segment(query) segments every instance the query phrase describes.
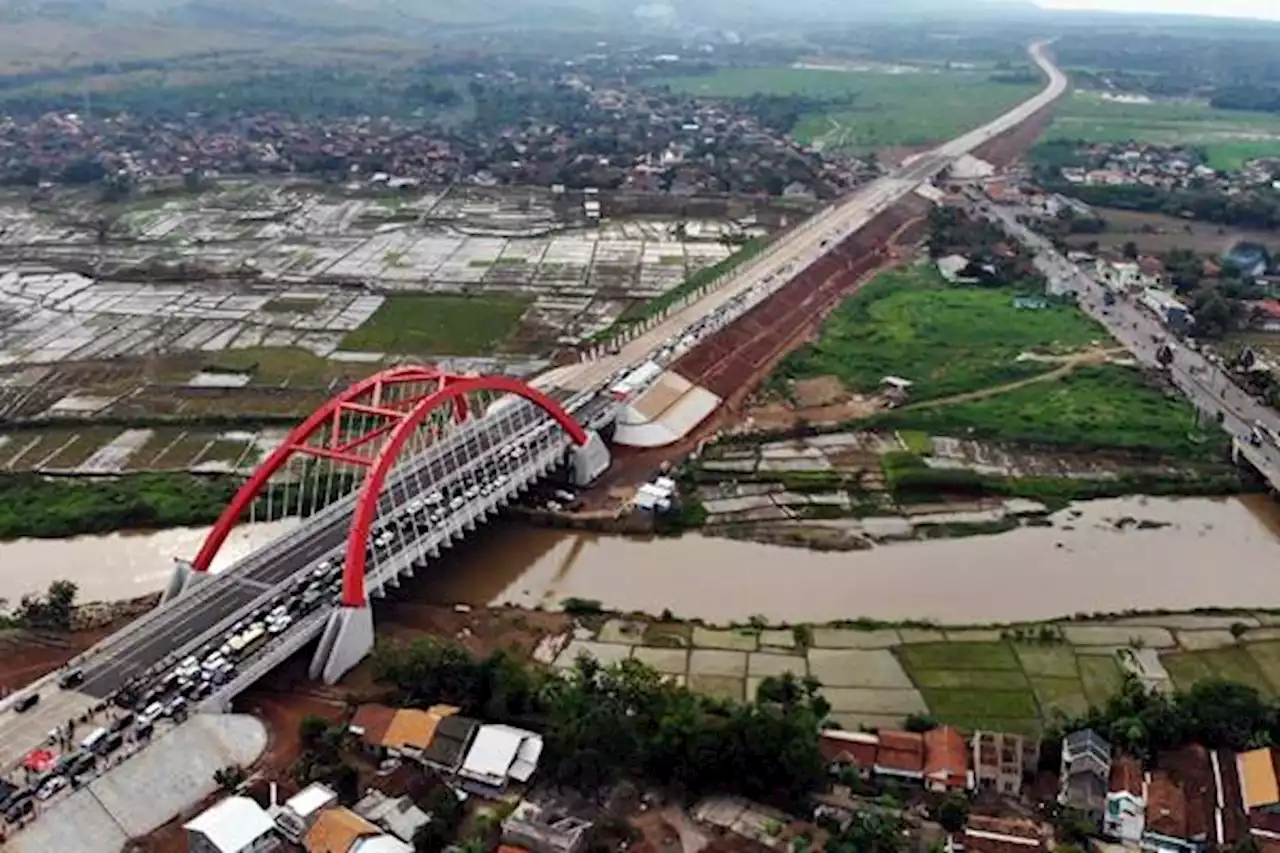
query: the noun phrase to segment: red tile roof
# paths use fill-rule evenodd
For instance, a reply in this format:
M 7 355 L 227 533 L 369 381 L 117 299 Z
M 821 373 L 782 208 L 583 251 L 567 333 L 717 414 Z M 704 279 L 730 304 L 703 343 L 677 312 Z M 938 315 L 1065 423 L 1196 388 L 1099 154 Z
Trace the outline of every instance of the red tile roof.
M 877 766 L 900 771 L 918 773 L 922 771 L 924 766 L 924 742 L 922 734 L 882 729 L 879 733 L 880 744 L 876 760 Z
M 940 726 L 924 734 L 925 759 L 924 770 L 925 775 L 950 787 L 964 788 L 967 784 L 969 764 L 969 756 L 964 739 L 957 729 L 952 726 Z
M 852 764 L 870 769 L 876 762 L 879 743 L 879 739 L 876 735 L 868 733 L 831 730 L 820 733 L 819 749 L 824 761 L 828 763 Z
M 1111 769 L 1109 790 L 1113 792 L 1126 791 L 1137 796 L 1142 796 L 1143 776 L 1143 770 L 1141 764 L 1137 759 L 1127 756 L 1122 756 L 1115 759 Z

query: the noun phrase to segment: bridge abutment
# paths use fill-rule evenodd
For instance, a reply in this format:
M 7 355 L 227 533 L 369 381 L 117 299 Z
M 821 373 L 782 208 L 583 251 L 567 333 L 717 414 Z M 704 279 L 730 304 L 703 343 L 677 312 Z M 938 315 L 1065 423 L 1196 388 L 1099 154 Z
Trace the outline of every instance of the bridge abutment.
M 375 636 L 371 608 L 367 605 L 363 607 L 341 607 L 331 612 L 310 665 L 309 674 L 312 679 L 320 679 L 326 684 L 333 684 L 368 655 L 373 650 Z
M 571 468 L 573 483 L 579 487 L 589 485 L 601 476 L 611 465 L 611 454 L 606 443 L 597 431 L 589 430 L 586 444 L 574 447 L 572 455 Z

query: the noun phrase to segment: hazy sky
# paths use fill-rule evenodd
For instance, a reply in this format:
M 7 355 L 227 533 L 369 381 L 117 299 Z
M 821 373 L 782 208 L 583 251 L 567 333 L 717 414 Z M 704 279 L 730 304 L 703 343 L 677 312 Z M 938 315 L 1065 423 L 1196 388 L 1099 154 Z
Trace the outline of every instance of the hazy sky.
M 1280 0 L 1039 0 L 1039 4 L 1047 8 L 1082 10 L 1124 11 L 1154 13 L 1182 13 L 1221 16 L 1280 19 Z

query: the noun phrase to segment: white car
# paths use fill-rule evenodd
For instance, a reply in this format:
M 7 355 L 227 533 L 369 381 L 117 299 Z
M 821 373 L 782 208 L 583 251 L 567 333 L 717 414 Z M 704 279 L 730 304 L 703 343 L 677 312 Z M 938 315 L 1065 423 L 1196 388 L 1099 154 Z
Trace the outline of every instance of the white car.
M 444 502 L 444 495 L 438 490 L 430 493 L 423 499 L 426 505 L 431 506 L 438 506 Z
M 48 799 L 67 786 L 67 779 L 62 776 L 54 776 L 46 781 L 40 788 L 37 793 L 37 798 L 43 801 Z
M 154 702 L 143 710 L 137 719 L 136 723 L 140 727 L 153 722 L 164 714 L 165 706 L 159 702 Z
M 420 499 L 414 499 L 407 504 L 407 511 L 412 514 L 416 514 L 422 510 L 424 506 L 424 502 Z

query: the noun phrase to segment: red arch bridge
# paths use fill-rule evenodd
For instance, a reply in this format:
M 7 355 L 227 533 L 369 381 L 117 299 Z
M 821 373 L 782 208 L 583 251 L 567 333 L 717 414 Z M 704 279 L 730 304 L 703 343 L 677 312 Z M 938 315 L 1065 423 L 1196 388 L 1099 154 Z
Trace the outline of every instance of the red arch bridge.
M 85 661 L 85 691 L 100 696 L 144 684 L 192 654 L 201 659 L 224 644 L 252 646 L 217 693 L 228 699 L 319 635 L 320 641 L 312 661 L 312 675 L 333 682 L 370 650 L 374 632 L 367 598 L 393 586 L 461 539 L 541 477 L 566 464 L 574 483 L 587 484 L 609 467 L 609 451 L 595 429 L 611 420 L 616 403 L 605 394 L 540 390 L 512 377 L 458 375 L 431 367 L 411 365 L 389 369 L 353 385 L 320 407 L 261 460 L 213 527 L 193 561 L 178 563 L 162 604 L 111 641 L 112 648 Z M 238 524 L 301 515 L 302 522 L 263 547 L 240 556 L 245 547 Z

